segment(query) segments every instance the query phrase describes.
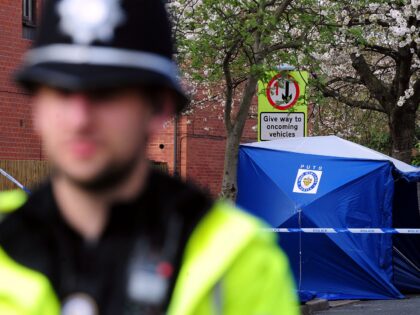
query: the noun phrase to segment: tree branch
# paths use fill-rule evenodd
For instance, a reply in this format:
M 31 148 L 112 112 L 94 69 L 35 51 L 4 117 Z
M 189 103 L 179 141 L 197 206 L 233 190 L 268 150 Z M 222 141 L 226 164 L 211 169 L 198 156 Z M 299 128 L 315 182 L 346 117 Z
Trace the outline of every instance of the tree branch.
M 326 86 L 330 86 L 332 84 L 339 82 L 343 82 L 347 83 L 358 84 L 362 85 L 363 84 L 361 80 L 359 79 L 348 76 L 340 78 L 338 77 L 331 80 L 327 82 Z
M 283 49 L 296 49 L 302 47 L 302 42 L 301 40 L 298 40 L 287 43 L 277 43 L 270 46 L 266 48 L 259 52 L 257 54 L 264 58 L 266 56 L 273 52 Z
M 280 16 L 285 12 L 287 8 L 293 1 L 294 0 L 284 0 L 279 6 L 275 12 L 275 20 L 278 21 L 280 20 Z
M 386 113 L 386 112 L 382 106 L 374 102 L 368 101 L 361 101 L 352 99 L 341 94 L 337 91 L 333 89 L 319 83 L 315 85 L 323 94 L 325 97 L 329 97 L 333 98 L 342 103 L 351 107 L 361 108 L 362 109 L 373 110 L 379 112 Z
M 234 88 L 235 88 L 247 80 L 247 77 L 240 77 L 238 78 L 234 80 L 233 79 L 233 84 Z
M 350 55 L 352 61 L 352 65 L 360 77 L 362 82 L 366 87 L 371 95 L 378 101 L 387 112 L 390 112 L 392 105 L 390 105 L 395 103 L 392 96 L 389 92 L 389 87 L 383 82 L 374 75 L 365 59 L 363 55 L 357 55 L 354 53 Z
M 231 115 L 233 99 L 233 82 L 231 73 L 230 69 L 230 65 L 231 57 L 237 47 L 238 43 L 237 41 L 226 54 L 223 63 L 223 72 L 225 77 L 226 85 L 225 97 L 226 97 L 225 101 L 225 105 L 224 118 L 225 126 L 228 132 L 232 130 L 233 127 L 231 119 Z
M 379 53 L 390 57 L 397 61 L 400 57 L 397 51 L 394 50 L 389 48 L 377 45 L 372 45 L 366 44 L 365 47 L 366 47 L 365 50 L 370 51 L 377 52 Z
M 367 19 L 363 20 L 365 21 L 360 21 L 357 19 L 351 19 L 348 24 L 338 23 L 333 23 L 327 22 L 329 23 L 322 22 L 318 25 L 323 26 L 338 28 L 341 28 L 345 26 L 349 27 L 356 26 L 365 26 L 369 25 L 376 24 L 385 28 L 389 28 L 390 26 L 388 22 L 380 20 L 378 20 L 374 22 L 372 22 Z

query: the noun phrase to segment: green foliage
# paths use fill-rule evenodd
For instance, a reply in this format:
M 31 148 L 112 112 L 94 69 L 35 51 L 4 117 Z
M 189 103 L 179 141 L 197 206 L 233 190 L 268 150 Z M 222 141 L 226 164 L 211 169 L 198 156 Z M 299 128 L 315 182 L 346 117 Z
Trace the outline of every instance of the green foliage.
M 388 131 L 381 130 L 376 126 L 370 126 L 365 132 L 365 137 L 362 142 L 361 144 L 362 144 L 370 148 L 388 155 L 390 155 L 391 149 L 391 138 Z
M 331 99 L 320 98 L 320 105 L 316 106 L 313 114 L 311 120 L 313 127 L 312 135 L 326 135 L 333 134 L 365 146 L 388 155 L 391 155 L 391 140 L 387 123 L 387 118 L 385 114 L 365 110 L 354 108 L 350 108 Z
M 233 80 L 239 81 L 245 77 L 252 75 L 263 76 L 266 71 L 284 63 L 297 64 L 293 48 L 283 48 L 273 49 L 273 45 L 302 44 L 307 45 L 303 39 L 313 30 L 317 16 L 308 11 L 318 2 L 314 0 L 303 0 L 296 2 L 279 15 L 275 14 L 284 1 L 250 0 L 204 0 L 200 1 L 180 0 L 170 7 L 177 23 L 175 27 L 178 45 L 178 58 L 185 72 L 195 80 L 210 82 L 218 82 L 225 79 L 223 64 L 227 65 Z

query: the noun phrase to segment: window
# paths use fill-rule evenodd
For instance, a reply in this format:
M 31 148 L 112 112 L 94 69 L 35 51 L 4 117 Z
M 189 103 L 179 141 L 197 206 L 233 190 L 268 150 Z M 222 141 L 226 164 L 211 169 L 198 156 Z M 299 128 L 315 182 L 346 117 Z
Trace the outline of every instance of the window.
M 36 5 L 36 0 L 22 0 L 22 15 L 23 33 L 23 37 L 27 39 L 34 39 L 36 30 L 36 14 L 37 10 Z

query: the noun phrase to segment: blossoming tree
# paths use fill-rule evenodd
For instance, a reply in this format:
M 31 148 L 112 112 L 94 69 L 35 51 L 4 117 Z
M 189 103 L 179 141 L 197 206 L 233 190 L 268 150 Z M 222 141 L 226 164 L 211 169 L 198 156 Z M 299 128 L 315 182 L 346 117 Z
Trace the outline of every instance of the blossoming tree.
M 264 79 L 266 72 L 276 65 L 289 61 L 291 50 L 302 46 L 314 30 L 313 15 L 308 13 L 314 2 L 313 0 L 301 0 L 298 4 L 292 0 L 179 0 L 170 2 L 170 10 L 174 16 L 178 47 L 178 56 L 185 72 L 188 76 L 191 82 L 208 83 L 210 88 L 222 90 L 223 116 L 227 137 L 223 179 L 221 196 L 235 200 L 237 190 L 236 185 L 237 160 L 240 141 L 259 79 Z
M 411 159 L 411 151 L 414 145 L 415 138 L 416 116 L 420 101 L 420 0 L 398 0 L 352 1 L 348 0 L 332 1 L 322 1 L 321 13 L 325 18 L 322 23 L 330 28 L 331 40 L 320 44 L 311 55 L 322 65 L 317 69 L 320 78 L 318 85 L 325 96 L 334 98 L 347 105 L 385 113 L 388 120 L 393 156 L 409 163 Z

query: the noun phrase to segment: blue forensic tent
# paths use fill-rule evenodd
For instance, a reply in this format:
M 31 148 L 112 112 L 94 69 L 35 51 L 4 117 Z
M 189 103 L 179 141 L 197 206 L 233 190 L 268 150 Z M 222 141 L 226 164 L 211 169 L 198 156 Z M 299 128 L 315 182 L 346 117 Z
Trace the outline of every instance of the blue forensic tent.
M 414 167 L 370 149 L 334 136 L 322 137 L 292 138 L 241 145 L 239 155 L 237 204 L 266 220 L 273 228 L 420 228 L 420 220 L 417 193 L 417 183 L 420 179 L 420 169 Z M 294 233 L 281 233 L 280 244 L 289 257 L 302 301 L 316 297 L 330 299 L 379 299 L 402 298 L 401 291 L 420 292 L 420 235 L 365 234 L 341 233 L 332 234 Z

